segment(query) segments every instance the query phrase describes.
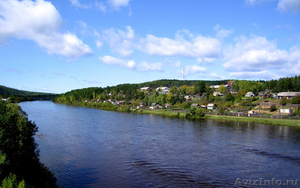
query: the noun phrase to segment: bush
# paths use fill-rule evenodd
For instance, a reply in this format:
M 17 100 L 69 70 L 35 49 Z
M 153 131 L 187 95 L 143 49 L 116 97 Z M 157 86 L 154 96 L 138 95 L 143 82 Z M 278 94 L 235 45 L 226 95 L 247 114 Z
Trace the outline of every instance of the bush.
M 201 109 L 197 109 L 195 112 L 196 115 L 200 117 L 204 117 L 205 115 L 203 110 Z
M 277 110 L 276 106 L 274 105 L 272 105 L 270 109 L 270 112 L 273 112 Z
M 282 105 L 286 105 L 287 103 L 287 98 L 286 97 L 282 97 L 281 102 Z
M 195 115 L 195 113 L 197 109 L 198 108 L 192 107 L 190 109 L 189 107 L 189 112 L 193 115 Z

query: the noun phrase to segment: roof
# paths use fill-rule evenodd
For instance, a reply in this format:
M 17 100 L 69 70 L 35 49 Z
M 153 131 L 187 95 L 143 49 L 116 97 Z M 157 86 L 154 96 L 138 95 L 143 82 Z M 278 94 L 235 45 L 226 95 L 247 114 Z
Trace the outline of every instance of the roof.
M 279 97 L 284 97 L 282 96 L 290 97 L 294 97 L 299 95 L 300 97 L 300 92 L 281 92 L 276 95 Z
M 194 104 L 191 104 L 191 106 L 198 106 L 200 105 L 196 103 L 192 103 Z
M 208 107 L 213 107 L 214 105 L 215 104 L 211 103 L 206 106 Z
M 140 88 L 140 90 L 146 90 L 151 88 L 149 87 L 144 87 Z
M 246 95 L 255 95 L 251 92 L 247 92 Z

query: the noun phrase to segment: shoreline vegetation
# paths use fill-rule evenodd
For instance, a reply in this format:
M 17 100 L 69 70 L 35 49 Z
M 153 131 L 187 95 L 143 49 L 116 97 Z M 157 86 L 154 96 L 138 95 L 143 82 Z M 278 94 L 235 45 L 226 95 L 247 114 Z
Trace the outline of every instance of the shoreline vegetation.
M 82 102 L 62 103 L 61 101 L 60 104 L 64 104 L 74 106 L 79 106 L 91 108 L 95 108 L 103 110 L 122 112 L 132 113 L 145 114 L 151 114 L 164 116 L 181 118 L 194 119 L 207 119 L 219 121 L 228 121 L 245 122 L 254 123 L 267 124 L 285 126 L 300 126 L 300 120 L 290 119 L 280 119 L 262 118 L 258 117 L 238 116 L 232 116 L 222 115 L 208 114 L 204 113 L 204 115 L 190 114 L 192 113 L 187 110 L 181 110 L 175 111 L 168 109 L 153 110 L 149 109 L 133 109 L 132 110 L 130 106 L 116 106 L 109 103 L 87 103 L 83 101 Z M 60 103 L 58 102 L 54 101 L 55 103 Z
M 32 122 L 28 120 L 27 115 L 20 107 L 19 105 L 6 102 L 0 100 L 0 187 L 5 188 L 9 188 L 16 187 L 20 188 L 31 187 L 35 188 L 46 187 L 57 187 L 55 175 L 43 164 L 39 161 L 39 154 L 38 145 L 35 141 L 34 137 L 38 130 L 37 126 Z

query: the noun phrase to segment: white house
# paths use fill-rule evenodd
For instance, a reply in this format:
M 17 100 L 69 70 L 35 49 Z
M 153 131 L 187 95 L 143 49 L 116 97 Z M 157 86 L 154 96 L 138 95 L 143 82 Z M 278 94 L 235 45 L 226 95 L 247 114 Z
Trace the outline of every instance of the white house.
M 254 97 L 255 95 L 251 92 L 247 92 L 245 96 L 246 97 Z
M 144 87 L 140 88 L 140 91 L 146 92 L 150 90 L 150 87 Z
M 211 103 L 207 105 L 207 109 L 212 110 L 213 110 L 215 105 L 212 103 Z
M 169 88 L 167 87 L 158 87 L 157 89 L 156 87 L 156 91 L 157 93 L 160 89 L 163 93 L 168 93 L 169 92 Z

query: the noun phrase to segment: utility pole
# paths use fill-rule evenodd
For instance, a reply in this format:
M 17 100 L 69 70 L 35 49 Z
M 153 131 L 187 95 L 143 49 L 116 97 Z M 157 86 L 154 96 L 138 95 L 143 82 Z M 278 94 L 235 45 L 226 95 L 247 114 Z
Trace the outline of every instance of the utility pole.
M 183 67 L 183 80 L 185 80 L 185 67 Z

